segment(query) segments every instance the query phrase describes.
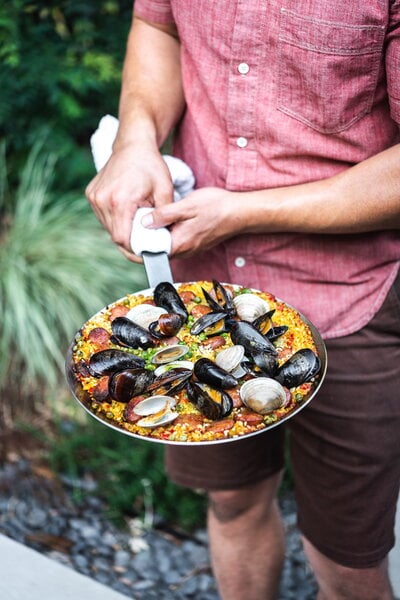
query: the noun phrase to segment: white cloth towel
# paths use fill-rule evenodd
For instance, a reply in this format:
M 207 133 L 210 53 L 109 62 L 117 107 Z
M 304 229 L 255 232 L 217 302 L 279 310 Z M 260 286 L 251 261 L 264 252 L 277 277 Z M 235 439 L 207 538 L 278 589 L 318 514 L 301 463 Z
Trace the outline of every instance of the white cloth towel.
M 107 115 L 101 118 L 97 129 L 92 135 L 90 139 L 91 148 L 96 170 L 99 171 L 106 163 L 109 159 L 112 153 L 112 146 L 118 130 L 119 122 L 117 118 L 111 115 Z M 194 174 L 190 167 L 182 160 L 169 155 L 163 155 L 163 158 L 166 163 L 170 173 L 174 187 L 174 200 L 180 200 L 193 190 L 195 182 Z
M 144 215 L 153 211 L 152 207 L 138 209 L 133 220 L 130 243 L 134 253 L 138 255 L 145 251 L 152 252 L 165 252 L 170 253 L 171 247 L 171 238 L 169 230 L 165 228 L 152 229 L 144 228 L 141 222 Z M 111 115 L 105 115 L 100 121 L 97 129 L 90 138 L 91 150 L 97 172 L 106 164 L 112 153 L 112 146 L 118 130 L 119 124 L 118 119 Z M 195 183 L 194 174 L 188 165 L 180 159 L 169 155 L 162 155 L 169 170 L 174 188 L 174 201 L 179 201 L 193 190 Z

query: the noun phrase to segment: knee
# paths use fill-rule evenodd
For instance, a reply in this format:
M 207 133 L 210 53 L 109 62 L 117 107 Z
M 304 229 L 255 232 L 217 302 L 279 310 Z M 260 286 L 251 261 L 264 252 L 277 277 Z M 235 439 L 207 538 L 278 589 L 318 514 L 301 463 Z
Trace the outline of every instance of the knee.
M 273 480 L 262 482 L 253 486 L 246 487 L 235 490 L 215 491 L 209 493 L 209 509 L 212 514 L 221 524 L 234 521 L 242 517 L 267 520 L 272 511 L 277 509 L 275 499 L 279 476 Z
M 232 491 L 219 491 L 210 493 L 209 498 L 209 508 L 213 515 L 219 522 L 224 523 L 229 522 L 236 519 L 245 513 L 250 509 L 250 504 L 249 500 L 242 492 Z

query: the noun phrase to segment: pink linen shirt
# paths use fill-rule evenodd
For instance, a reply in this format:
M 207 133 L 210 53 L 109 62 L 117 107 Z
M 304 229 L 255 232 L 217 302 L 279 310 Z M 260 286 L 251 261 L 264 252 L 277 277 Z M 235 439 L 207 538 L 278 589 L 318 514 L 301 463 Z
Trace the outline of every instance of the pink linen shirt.
M 175 153 L 194 169 L 198 187 L 215 186 L 237 191 L 281 187 L 327 178 L 399 142 L 400 104 L 400 0 L 268 0 L 195 0 L 135 0 L 135 14 L 154 23 L 176 23 L 181 43 L 182 72 L 187 108 L 177 133 Z M 345 336 L 363 327 L 379 309 L 398 271 L 400 255 L 400 233 L 394 230 L 352 235 L 309 235 L 292 233 L 240 235 L 213 249 L 191 259 L 173 261 L 174 279 L 181 281 L 214 278 L 270 291 L 295 307 L 312 320 L 326 338 Z

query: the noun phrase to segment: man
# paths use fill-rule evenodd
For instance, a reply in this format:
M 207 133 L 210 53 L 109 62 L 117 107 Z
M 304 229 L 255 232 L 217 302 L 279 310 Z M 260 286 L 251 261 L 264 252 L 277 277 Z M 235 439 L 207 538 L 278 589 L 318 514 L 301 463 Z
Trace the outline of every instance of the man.
M 177 281 L 214 278 L 267 290 L 300 309 L 315 323 L 326 339 L 329 361 L 328 375 L 316 400 L 289 423 L 300 527 L 308 557 L 319 585 L 319 600 L 392 600 L 386 556 L 393 544 L 393 523 L 399 487 L 399 435 L 400 281 L 396 281 L 400 255 L 400 2 L 345 0 L 258 1 L 184 2 L 180 0 L 137 0 L 125 61 L 120 106 L 120 128 L 110 161 L 89 185 L 86 192 L 96 214 L 126 256 L 137 262 L 129 247 L 130 225 L 137 206 L 157 207 L 143 224 L 149 227 L 169 226 L 172 236 L 173 271 Z M 208 524 L 213 565 L 222 599 L 264 600 L 275 597 L 283 556 L 283 531 L 275 499 L 283 463 L 283 427 L 261 435 L 215 448 L 167 448 L 167 464 L 171 477 L 180 484 L 208 490 L 210 501 Z M 195 172 L 198 188 L 181 202 L 172 203 L 172 184 L 158 149 L 175 127 L 175 154 L 187 162 Z

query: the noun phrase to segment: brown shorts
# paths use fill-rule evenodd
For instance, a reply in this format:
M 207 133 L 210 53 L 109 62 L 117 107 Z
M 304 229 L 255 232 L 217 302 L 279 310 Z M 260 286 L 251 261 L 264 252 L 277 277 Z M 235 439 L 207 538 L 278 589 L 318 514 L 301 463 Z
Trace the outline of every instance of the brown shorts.
M 223 445 L 192 448 L 167 447 L 166 462 L 170 477 L 179 485 L 210 490 L 235 489 L 261 480 L 280 470 L 284 463 L 284 429 L 289 430 L 292 462 L 294 474 L 299 528 L 310 542 L 326 556 L 337 563 L 354 568 L 364 568 L 379 565 L 394 544 L 393 530 L 400 479 L 400 277 L 398 277 L 379 312 L 365 328 L 347 337 L 327 341 L 328 372 L 320 392 L 312 402 L 286 425 L 256 436 Z

